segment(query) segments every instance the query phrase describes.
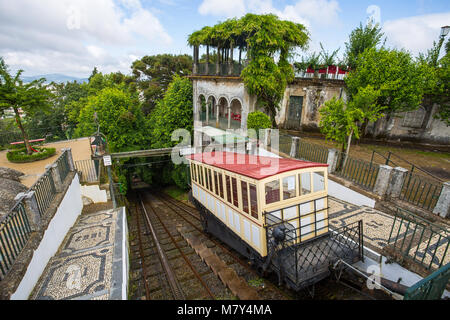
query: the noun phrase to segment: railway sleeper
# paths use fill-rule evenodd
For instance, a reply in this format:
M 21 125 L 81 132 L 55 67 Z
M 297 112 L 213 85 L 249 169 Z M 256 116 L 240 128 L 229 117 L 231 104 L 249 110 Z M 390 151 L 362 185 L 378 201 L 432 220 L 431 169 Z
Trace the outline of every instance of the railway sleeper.
M 259 300 L 259 296 L 256 290 L 248 285 L 246 281 L 241 278 L 233 269 L 229 267 L 209 248 L 196 237 L 192 235 L 188 235 L 183 227 L 179 225 L 177 228 L 179 232 L 186 241 L 194 250 L 204 262 L 213 272 L 230 290 L 233 294 L 243 300 Z

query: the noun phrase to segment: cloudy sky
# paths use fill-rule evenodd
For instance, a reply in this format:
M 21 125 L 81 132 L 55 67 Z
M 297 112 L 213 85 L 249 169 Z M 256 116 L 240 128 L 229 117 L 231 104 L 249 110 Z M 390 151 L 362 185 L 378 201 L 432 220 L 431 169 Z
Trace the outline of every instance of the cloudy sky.
M 310 50 L 319 50 L 319 41 L 330 51 L 339 48 L 342 55 L 349 33 L 361 22 L 365 23 L 370 16 L 380 22 L 387 37 L 387 44 L 391 47 L 404 48 L 415 54 L 426 51 L 439 36 L 441 26 L 450 25 L 450 2 L 446 0 L 385 0 L 379 1 L 351 0 L 167 0 L 0 0 L 0 53 L 12 70 L 25 69 L 25 75 L 58 73 L 81 77 L 87 77 L 96 65 L 101 72 L 122 71 L 128 75 L 132 61 L 146 55 L 162 53 L 192 53 L 186 42 L 188 34 L 207 25 L 213 25 L 230 17 L 239 17 L 247 13 L 273 13 L 282 18 L 305 24 L 311 32 Z

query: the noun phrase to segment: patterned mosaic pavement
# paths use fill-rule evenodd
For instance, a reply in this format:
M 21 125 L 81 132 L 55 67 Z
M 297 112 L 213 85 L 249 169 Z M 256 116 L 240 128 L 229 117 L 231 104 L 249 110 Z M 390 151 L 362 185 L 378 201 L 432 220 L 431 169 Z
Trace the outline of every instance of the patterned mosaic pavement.
M 394 217 L 381 211 L 364 206 L 356 206 L 329 196 L 329 208 L 330 225 L 337 228 L 357 221 L 363 219 L 364 245 L 379 253 L 387 245 L 394 221 Z M 437 267 L 443 257 L 443 266 L 450 261 L 450 250 L 445 251 L 449 240 L 444 236 L 445 232 L 429 237 L 424 237 L 415 245 L 409 251 L 410 255 L 423 258 L 422 262 L 428 264 L 433 260 L 437 263 L 433 267 Z M 405 237 L 406 223 L 400 224 L 397 219 L 394 230 L 394 234 L 398 233 L 401 240 Z M 414 225 L 410 224 L 406 236 L 414 236 Z M 437 247 L 436 254 L 433 250 Z
M 123 221 L 124 209 L 119 209 L 97 213 L 81 215 L 69 232 L 56 255 L 50 260 L 39 281 L 31 294 L 31 299 L 42 300 L 101 300 L 118 299 L 118 293 L 122 291 L 122 277 L 123 269 L 122 265 L 123 229 Z

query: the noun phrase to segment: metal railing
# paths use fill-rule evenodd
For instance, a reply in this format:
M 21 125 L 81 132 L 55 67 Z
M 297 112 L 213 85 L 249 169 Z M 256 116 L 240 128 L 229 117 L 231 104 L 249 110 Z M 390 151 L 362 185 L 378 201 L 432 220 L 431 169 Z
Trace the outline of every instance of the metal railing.
M 45 138 L 47 142 L 68 140 L 72 139 L 73 134 L 75 127 L 70 126 L 63 129 L 60 127 L 38 128 L 25 128 L 26 131 L 30 140 Z M 21 130 L 15 129 L 17 130 L 6 131 L 0 132 L 0 146 L 8 146 L 14 142 L 23 141 L 23 136 Z
M 397 208 L 386 248 L 386 250 L 396 258 L 401 258 L 408 257 L 428 270 L 435 270 L 450 262 L 450 257 L 447 253 L 449 248 L 450 238 L 450 230 L 431 222 L 404 209 Z
M 14 262 L 22 251 L 29 239 L 32 228 L 30 224 L 28 212 L 23 196 L 7 214 L 0 219 L 0 281 L 4 278 L 11 268 Z M 49 167 L 30 188 L 27 193 L 34 191 L 34 195 L 37 205 L 37 214 L 41 217 L 45 216 L 57 193 L 52 170 L 57 170 L 62 184 L 70 171 L 68 151 L 66 149 L 62 154 L 55 162 L 56 168 Z
M 15 260 L 25 246 L 30 236 L 31 230 L 30 226 L 23 202 L 17 202 L 9 213 L 0 219 L 0 281 L 5 276 L 12 266 Z
M 399 196 L 399 199 L 410 203 L 421 208 L 432 211 L 436 205 L 438 201 L 440 195 L 443 188 L 443 184 L 435 180 L 426 178 L 423 176 L 412 173 L 408 173 L 403 183 L 401 192 Z
M 210 63 L 208 65 L 208 69 L 206 63 L 201 63 L 197 64 L 197 73 L 194 75 L 206 75 L 213 76 L 217 75 L 220 76 L 240 76 L 242 70 L 246 67 L 246 63 L 242 63 L 240 64 L 236 62 L 231 63 L 233 64 L 224 63 L 220 63 L 219 66 L 219 73 L 217 73 L 216 66 L 216 64 Z
M 404 296 L 404 300 L 440 300 L 445 289 L 449 282 L 450 278 L 450 262 L 443 267 L 433 273 L 429 276 L 421 280 L 409 288 L 407 290 Z
M 84 160 L 74 161 L 75 170 L 76 169 L 80 176 L 80 182 L 83 183 L 91 183 L 98 182 L 98 177 L 99 177 L 98 173 L 99 167 L 98 169 L 98 164 L 96 165 L 95 161 L 99 161 L 100 160 L 95 160 L 87 159 L 89 160 Z
M 362 160 L 353 158 L 349 156 L 344 164 L 345 157 L 345 153 L 339 152 L 335 174 L 349 180 L 369 190 L 373 190 L 378 176 L 379 170 L 379 165 L 377 164 Z
M 298 150 L 296 157 L 297 158 L 320 163 L 327 163 L 328 159 L 329 149 L 325 147 L 316 144 L 310 143 L 300 140 Z
M 43 215 L 49 207 L 56 193 L 55 185 L 51 171 L 51 169 L 47 169 L 44 174 L 40 177 L 30 189 L 30 190 L 35 192 L 35 195 L 40 215 L 43 216 Z

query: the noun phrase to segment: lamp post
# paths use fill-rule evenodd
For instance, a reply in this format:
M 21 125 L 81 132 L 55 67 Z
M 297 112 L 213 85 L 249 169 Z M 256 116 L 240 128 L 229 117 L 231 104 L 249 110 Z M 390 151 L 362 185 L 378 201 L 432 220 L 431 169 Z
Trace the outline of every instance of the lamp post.
M 106 136 L 99 131 L 99 127 L 97 119 L 97 115 L 95 112 L 94 119 L 97 124 L 97 132 L 92 136 L 90 138 L 91 156 L 95 163 L 95 167 L 97 172 L 97 177 L 99 173 L 99 163 L 102 158 L 104 159 L 105 165 L 107 168 L 108 177 L 109 179 L 110 193 L 113 204 L 114 210 L 117 206 L 115 199 L 113 181 L 111 171 L 111 163 L 107 164 L 105 158 L 109 156 L 109 162 L 110 160 L 110 155 L 108 146 Z
M 440 38 L 438 46 L 437 51 L 435 54 L 434 61 L 434 66 L 437 66 L 437 62 L 439 57 L 440 51 L 441 48 L 446 36 L 447 36 L 450 30 L 450 26 L 442 26 L 441 29 Z

